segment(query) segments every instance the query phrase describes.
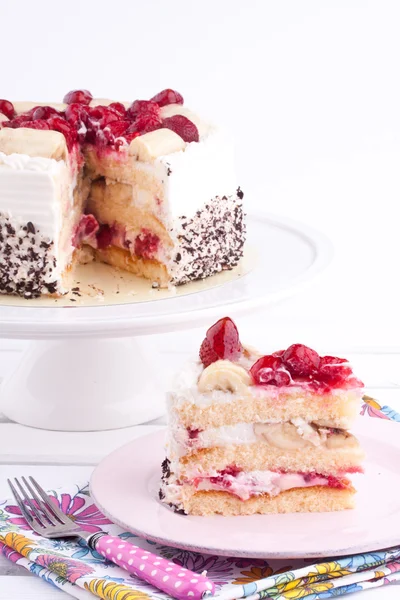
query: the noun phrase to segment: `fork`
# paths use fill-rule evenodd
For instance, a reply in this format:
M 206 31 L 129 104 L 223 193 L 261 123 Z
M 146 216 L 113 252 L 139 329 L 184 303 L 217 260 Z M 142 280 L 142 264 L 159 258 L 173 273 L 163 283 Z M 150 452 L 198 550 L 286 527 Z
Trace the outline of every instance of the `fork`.
M 178 600 L 200 600 L 215 593 L 215 586 L 206 576 L 191 571 L 115 536 L 110 536 L 104 532 L 89 533 L 83 530 L 57 507 L 36 480 L 30 476 L 28 481 L 25 477 L 21 477 L 22 482 L 14 477 L 14 483 L 9 479 L 7 480 L 14 497 L 29 527 L 38 534 L 46 538 L 53 538 L 74 537 L 82 539 L 89 548 L 96 551 L 106 559 L 111 561 L 123 569 L 154 586 Z

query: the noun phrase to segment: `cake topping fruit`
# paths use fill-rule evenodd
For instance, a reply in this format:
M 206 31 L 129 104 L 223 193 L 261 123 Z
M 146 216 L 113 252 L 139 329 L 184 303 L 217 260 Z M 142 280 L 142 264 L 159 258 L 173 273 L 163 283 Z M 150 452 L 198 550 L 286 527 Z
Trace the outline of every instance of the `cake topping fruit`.
M 36 106 L 32 113 L 32 120 L 42 119 L 46 120 L 52 116 L 60 116 L 60 113 L 54 108 L 50 106 Z
M 112 242 L 113 233 L 111 227 L 107 225 L 101 225 L 98 232 L 97 233 L 97 245 L 98 249 L 104 249 L 110 246 Z
M 66 104 L 70 104 L 75 103 L 87 105 L 89 104 L 93 98 L 92 94 L 87 90 L 72 90 L 65 95 L 63 101 Z
M 250 370 L 251 375 L 255 384 L 260 385 L 274 385 L 278 387 L 289 385 L 291 381 L 291 377 L 281 358 L 272 355 L 268 355 L 262 357 L 254 363 Z
M 174 116 L 167 118 L 162 121 L 162 126 L 172 130 L 180 136 L 186 142 L 199 142 L 199 133 L 197 128 L 195 124 L 186 117 L 182 115 L 174 115 Z
M 94 236 L 99 229 L 99 225 L 97 219 L 92 215 L 83 215 L 80 220 L 73 237 L 72 242 L 73 246 L 78 247 L 85 241 Z
M 219 360 L 214 362 L 204 369 L 200 376 L 198 383 L 198 388 L 201 393 L 207 393 L 215 390 L 228 391 L 234 393 L 245 394 L 248 387 L 252 382 L 250 375 L 244 368 L 228 360 Z
M 1 113 L 7 117 L 8 119 L 12 119 L 14 117 L 15 113 L 14 105 L 10 102 L 4 99 L 0 99 L 0 113 Z
M 23 122 L 22 127 L 33 129 L 44 130 L 50 130 L 51 128 L 48 122 L 44 120 L 40 119 L 36 120 L 32 120 Z
M 150 99 L 154 102 L 160 107 L 170 104 L 183 104 L 184 100 L 182 95 L 178 92 L 174 90 L 170 89 L 165 89 L 160 92 Z
M 126 109 L 124 105 L 122 103 L 118 102 L 114 102 L 109 105 L 109 109 L 111 109 L 113 110 L 120 115 L 120 117 L 124 119 L 126 116 Z
M 321 357 L 318 376 L 319 380 L 332 385 L 343 383 L 346 379 L 352 376 L 352 370 L 345 359 L 329 356 Z
M 205 368 L 218 360 L 224 359 L 234 361 L 240 357 L 242 349 L 237 328 L 234 322 L 228 316 L 221 319 L 208 329 L 206 336 L 200 348 L 200 358 Z
M 58 116 L 54 116 L 49 118 L 46 122 L 48 123 L 49 128 L 53 130 L 58 131 L 63 134 L 66 140 L 67 146 L 70 152 L 75 143 L 76 143 L 78 138 L 77 131 L 64 119 Z
M 160 107 L 156 102 L 145 100 L 135 100 L 132 104 L 127 110 L 127 117 L 133 120 L 137 118 L 141 114 L 145 113 L 149 113 L 154 115 L 159 116 L 160 111 Z
M 159 129 L 162 125 L 162 121 L 160 117 L 154 113 L 150 112 L 144 112 L 139 114 L 135 120 L 131 125 L 127 131 L 127 133 L 137 133 L 144 134 Z
M 306 346 L 301 344 L 293 344 L 283 354 L 282 359 L 285 365 L 293 376 L 298 377 L 307 377 L 315 374 L 318 370 L 320 358 L 317 352 Z

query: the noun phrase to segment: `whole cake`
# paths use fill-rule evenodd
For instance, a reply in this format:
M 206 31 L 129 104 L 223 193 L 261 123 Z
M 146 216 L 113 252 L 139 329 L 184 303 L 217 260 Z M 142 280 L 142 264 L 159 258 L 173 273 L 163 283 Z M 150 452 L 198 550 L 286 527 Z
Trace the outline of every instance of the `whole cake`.
M 59 295 L 68 291 L 75 262 L 96 259 L 144 277 L 163 287 L 182 284 L 236 266 L 242 256 L 245 233 L 242 205 L 243 194 L 236 182 L 231 144 L 218 128 L 206 122 L 184 106 L 181 94 L 167 88 L 149 100 L 139 100 L 129 103 L 95 100 L 87 90 L 75 90 L 65 95 L 63 104 L 44 104 L 0 100 L 0 293 L 15 294 L 30 298 L 44 294 Z
M 180 512 L 195 515 L 246 515 L 259 513 L 314 512 L 340 510 L 353 507 L 354 489 L 347 475 L 362 471 L 363 452 L 357 439 L 348 431 L 359 412 L 363 385 L 354 375 L 347 361 L 333 356 L 320 356 L 312 349 L 300 344 L 264 356 L 253 349 L 242 345 L 234 322 L 228 317 L 219 321 L 208 330 L 200 349 L 200 359 L 180 373 L 169 396 L 169 421 L 166 458 L 162 466 L 161 500 Z

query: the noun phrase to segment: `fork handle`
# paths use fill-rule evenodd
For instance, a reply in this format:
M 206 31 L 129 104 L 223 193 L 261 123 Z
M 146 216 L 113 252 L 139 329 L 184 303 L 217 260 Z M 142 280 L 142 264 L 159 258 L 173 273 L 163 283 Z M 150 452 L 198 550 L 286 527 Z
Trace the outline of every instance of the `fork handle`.
M 103 535 L 94 542 L 95 550 L 105 558 L 113 562 L 135 576 L 146 581 L 167 594 L 178 600 L 200 600 L 205 596 L 215 594 L 215 585 L 206 577 L 193 572 L 163 558 L 113 536 Z

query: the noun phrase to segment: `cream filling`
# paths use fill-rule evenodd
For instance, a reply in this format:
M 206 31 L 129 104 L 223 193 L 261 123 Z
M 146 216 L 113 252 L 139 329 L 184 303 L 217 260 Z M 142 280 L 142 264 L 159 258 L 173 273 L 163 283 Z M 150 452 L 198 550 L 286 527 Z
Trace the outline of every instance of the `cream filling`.
M 295 488 L 303 488 L 315 486 L 325 486 L 329 485 L 328 479 L 322 476 L 317 475 L 310 477 L 306 475 L 298 473 L 278 473 L 271 471 L 253 471 L 249 472 L 240 472 L 237 476 L 229 475 L 218 476 L 210 479 L 202 479 L 196 486 L 197 490 L 212 491 L 225 491 L 235 495 L 244 501 L 253 496 L 265 493 L 275 496 L 284 491 Z
M 357 445 L 356 437 L 343 430 L 333 430 L 311 423 L 307 423 L 304 419 L 296 418 L 289 422 L 245 423 L 208 429 L 203 431 L 191 431 L 178 427 L 171 429 L 169 447 L 171 456 L 184 456 L 190 451 L 196 451 L 203 448 L 222 447 L 234 445 L 240 445 L 253 444 L 261 442 L 266 443 L 275 448 L 279 448 L 283 450 L 296 450 L 314 447 L 322 447 L 328 449 L 337 449 Z

